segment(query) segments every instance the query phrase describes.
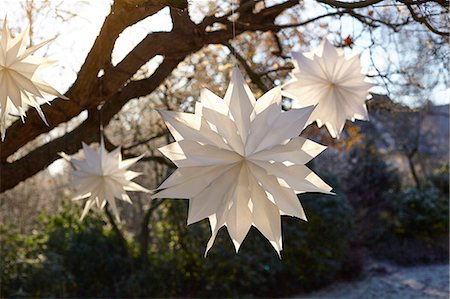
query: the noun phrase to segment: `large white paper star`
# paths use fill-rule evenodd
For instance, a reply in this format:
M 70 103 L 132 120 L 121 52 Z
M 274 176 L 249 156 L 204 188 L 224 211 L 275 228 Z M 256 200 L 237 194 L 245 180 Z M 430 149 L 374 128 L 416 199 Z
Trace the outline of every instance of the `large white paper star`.
M 282 248 L 281 222 L 280 215 L 287 215 L 306 220 L 305 214 L 296 194 L 304 192 L 328 192 L 332 189 L 304 165 L 326 148 L 322 145 L 298 136 L 314 107 L 310 107 L 283 112 L 281 108 L 281 89 L 277 87 L 267 92 L 257 101 L 237 68 L 235 68 L 224 100 L 205 89 L 201 95 L 201 102 L 196 104 L 195 114 L 167 111 L 159 111 L 176 141 L 159 149 L 163 154 L 174 162 L 178 169 L 158 187 L 159 192 L 152 198 L 190 198 L 188 224 L 209 218 L 212 234 L 207 246 L 205 255 L 213 244 L 218 230 L 225 225 L 237 251 L 252 225 L 256 227 L 270 242 L 279 255 Z
M 56 96 L 61 98 L 68 99 L 40 78 L 35 71 L 54 62 L 45 58 L 41 58 L 31 55 L 36 51 L 48 43 L 50 41 L 45 41 L 32 47 L 26 48 L 27 41 L 29 37 L 29 27 L 20 34 L 13 38 L 12 37 L 5 18 L 0 43 L 0 129 L 3 141 L 6 131 L 6 117 L 14 108 L 18 110 L 23 122 L 26 114 L 25 111 L 28 105 L 35 108 L 44 122 L 46 123 L 45 117 L 36 98 L 41 98 L 45 100 L 45 96 Z
M 319 127 L 325 124 L 330 134 L 334 138 L 339 137 L 344 127 L 346 119 L 355 120 L 355 119 L 364 120 L 369 119 L 365 102 L 368 91 L 374 85 L 365 81 L 365 75 L 362 75 L 359 60 L 359 54 L 346 58 L 343 52 L 340 52 L 325 39 L 318 48 L 312 52 L 303 54 L 295 52 L 291 53 L 294 60 L 295 67 L 291 74 L 293 78 L 282 87 L 282 94 L 293 99 L 293 108 L 298 108 L 313 105 L 317 105 L 306 124 L 316 121 Z
M 98 208 L 103 209 L 107 202 L 111 207 L 118 221 L 120 221 L 118 210 L 115 200 L 116 198 L 127 202 L 131 204 L 131 200 L 125 191 L 135 191 L 148 192 L 150 191 L 130 180 L 134 179 L 141 174 L 126 169 L 137 162 L 142 156 L 126 160 L 122 160 L 120 146 L 108 154 L 102 138 L 99 150 L 94 150 L 84 143 L 82 143 L 84 156 L 85 159 L 81 160 L 74 159 L 62 153 L 61 156 L 70 162 L 74 166 L 76 170 L 71 173 L 74 178 L 74 184 L 78 190 L 73 199 L 78 200 L 88 198 L 82 213 L 81 219 L 83 219 L 92 206 L 96 204 Z

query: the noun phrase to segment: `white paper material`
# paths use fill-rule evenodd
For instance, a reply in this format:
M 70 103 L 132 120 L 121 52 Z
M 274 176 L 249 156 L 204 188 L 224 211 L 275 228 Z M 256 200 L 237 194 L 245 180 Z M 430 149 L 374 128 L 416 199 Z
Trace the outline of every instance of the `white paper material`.
M 25 110 L 28 106 L 34 107 L 44 122 L 47 123 L 37 100 L 37 98 L 41 98 L 45 100 L 45 96 L 56 96 L 64 99 L 68 99 L 50 86 L 37 75 L 36 71 L 41 68 L 54 62 L 46 58 L 39 58 L 31 55 L 50 41 L 45 41 L 37 45 L 27 48 L 26 45 L 29 38 L 29 27 L 20 34 L 13 38 L 7 26 L 6 17 L 1 32 L 2 36 L 0 42 L 0 127 L 2 142 L 6 133 L 5 121 L 6 117 L 14 108 L 18 110 L 23 122 L 26 115 Z
M 63 153 L 59 154 L 74 166 L 75 170 L 71 174 L 73 177 L 73 185 L 76 186 L 77 191 L 73 199 L 78 200 L 88 198 L 82 213 L 81 219 L 83 219 L 89 210 L 96 204 L 98 208 L 103 209 L 107 202 L 112 209 L 117 220 L 120 221 L 120 219 L 115 199 L 123 200 L 131 204 L 132 203 L 126 191 L 133 191 L 148 192 L 150 191 L 130 180 L 134 179 L 141 174 L 126 169 L 137 162 L 142 156 L 126 160 L 122 160 L 120 146 L 111 152 L 106 151 L 102 137 L 99 149 L 97 150 L 91 148 L 82 142 L 84 156 L 83 160 L 74 159 Z
M 279 254 L 282 249 L 282 240 L 280 215 L 289 215 L 306 220 L 306 216 L 296 194 L 304 192 L 318 192 L 329 193 L 332 189 L 304 165 L 325 149 L 322 145 L 298 136 L 304 127 L 314 107 L 310 106 L 285 112 L 281 108 L 281 89 L 277 87 L 267 92 L 257 102 L 237 67 L 233 71 L 230 84 L 223 100 L 208 90 L 202 91 L 200 102 L 196 103 L 195 114 L 167 111 L 159 111 L 176 141 L 159 149 L 163 154 L 174 162 L 178 169 L 158 187 L 159 192 L 152 198 L 189 198 L 188 225 L 208 217 L 213 234 L 208 243 L 205 256 L 213 244 L 218 231 L 222 226 L 226 226 L 237 252 L 252 224 L 264 235 Z
M 295 52 L 292 53 L 295 67 L 291 73 L 292 79 L 282 86 L 282 95 L 293 99 L 293 108 L 300 108 L 312 105 L 317 105 L 306 124 L 309 124 L 315 121 L 320 128 L 324 124 L 333 138 L 338 138 L 344 127 L 346 119 L 353 121 L 356 119 L 363 120 L 368 120 L 368 115 L 365 102 L 369 89 L 375 85 L 365 81 L 365 75 L 361 73 L 359 59 L 359 55 L 355 55 L 351 57 L 345 57 L 343 51 L 339 51 L 330 44 L 325 38 L 320 46 L 312 52 L 303 54 Z

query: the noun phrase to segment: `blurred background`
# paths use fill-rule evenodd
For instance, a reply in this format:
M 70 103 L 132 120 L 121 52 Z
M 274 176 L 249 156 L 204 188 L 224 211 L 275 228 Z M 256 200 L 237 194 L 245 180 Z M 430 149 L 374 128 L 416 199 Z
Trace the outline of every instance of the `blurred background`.
M 183 58 L 147 95 L 129 99 L 105 124 L 105 137 L 109 147 L 121 146 L 124 157 L 146 155 L 133 169 L 144 174 L 135 181 L 153 190 L 176 168 L 156 150 L 173 140 L 155 109 L 192 111 L 202 88 L 206 87 L 220 96 L 224 96 L 232 66 L 237 62 L 257 98 L 269 89 L 286 81 L 292 66 L 290 51 L 309 51 L 325 37 L 347 54 L 360 53 L 363 70 L 376 85 L 367 104 L 371 121 L 347 123 L 341 139 L 334 140 L 313 123 L 301 134 L 330 147 L 308 165 L 333 188 L 336 195 L 302 194 L 300 198 L 310 222 L 282 216 L 284 248 L 281 259 L 257 230 L 252 228 L 237 255 L 225 230 L 221 230 L 207 258 L 202 257 L 211 232 L 206 220 L 186 227 L 188 201 L 177 199 L 151 200 L 147 194 L 130 193 L 133 205 L 120 202 L 121 223 L 117 223 L 108 210 L 91 212 L 79 222 L 83 203 L 71 201 L 70 165 L 55 157 L 40 171 L 0 194 L 0 297 L 289 297 L 354 298 L 349 294 L 326 288 L 337 283 L 355 284 L 373 277 L 393 277 L 400 272 L 420 285 L 397 277 L 395 290 L 404 288 L 414 298 L 448 297 L 449 219 L 449 140 L 448 33 L 448 3 L 440 1 L 381 1 L 354 8 L 330 1 L 256 1 L 192 0 L 180 6 L 159 7 L 156 12 L 121 31 L 112 49 L 110 65 L 115 68 L 151 32 L 173 32 L 181 29 L 173 24 L 178 17 L 187 16 L 199 27 L 210 15 L 218 20 L 202 29 L 214 33 L 229 30 L 231 22 L 225 15 L 236 9 L 237 37 L 224 39 L 219 43 L 209 43 Z M 96 40 L 105 19 L 119 5 L 134 4 L 132 0 L 64 1 L 2 0 L 0 4 L 0 20 L 6 17 L 14 35 L 31 23 L 30 45 L 55 37 L 53 42 L 36 53 L 59 60 L 57 66 L 43 70 L 42 77 L 63 93 L 77 83 L 87 56 Z M 86 109 L 70 120 L 55 126 L 31 140 L 1 163 L 11 163 L 79 128 L 92 115 Z M 154 55 L 131 76 L 129 82 L 150 78 L 167 63 L 163 55 Z M 286 4 L 274 18 L 248 18 L 248 14 L 257 14 Z M 76 133 L 93 142 L 100 135 L 98 129 Z M 426 283 L 412 274 L 428 264 Z M 345 289 L 361 291 L 355 298 L 370 298 L 364 286 Z M 187 32 L 184 40 L 178 40 L 174 48 L 196 38 Z M 92 106 L 99 111 L 108 103 L 106 98 Z M 136 7 L 147 9 L 144 1 L 136 0 Z M 291 100 L 285 99 L 284 108 L 289 109 Z M 401 292 L 390 298 L 404 298 Z M 11 179 L 3 173 L 1 180 Z M 242 10 L 250 3 L 250 11 Z

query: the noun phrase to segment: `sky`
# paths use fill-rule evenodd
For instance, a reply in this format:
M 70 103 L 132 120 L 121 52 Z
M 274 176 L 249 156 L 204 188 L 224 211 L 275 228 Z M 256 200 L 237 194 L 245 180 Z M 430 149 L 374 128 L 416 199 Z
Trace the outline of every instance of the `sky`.
M 44 9 L 42 14 L 33 21 L 33 31 L 35 35 L 33 42 L 37 43 L 44 39 L 56 38 L 47 46 L 38 51 L 35 55 L 45 55 L 57 61 L 56 65 L 42 71 L 41 76 L 49 83 L 63 93 L 71 86 L 76 79 L 76 75 L 83 63 L 99 32 L 105 18 L 110 13 L 111 0 L 48 0 L 52 9 Z M 154 15 L 128 28 L 122 33 L 117 41 L 113 51 L 112 62 L 114 66 L 123 59 L 145 36 L 153 31 L 168 31 L 172 30 L 172 25 L 168 7 Z M 9 26 L 15 34 L 21 31 L 29 24 L 24 9 L 26 2 L 22 0 L 0 0 L 0 18 L 1 24 L 7 14 Z M 339 22 L 330 26 L 340 26 L 342 31 L 341 36 L 356 35 L 362 28 L 360 24 L 351 18 L 342 18 Z M 202 15 L 211 0 L 196 0 L 190 2 L 190 14 L 195 22 L 201 21 Z M 442 86 L 431 92 L 430 99 L 437 104 L 448 104 L 450 100 L 450 89 L 446 86 Z M 368 51 L 364 52 L 364 38 L 353 50 L 346 49 L 347 54 L 362 51 L 361 60 L 363 71 L 368 71 Z M 310 0 L 306 0 L 306 10 L 302 12 L 305 18 L 316 16 L 321 8 Z M 60 161 L 56 161 L 48 168 L 51 174 L 56 175 L 64 170 Z M 149 69 L 156 68 L 161 61 L 161 56 L 151 60 L 147 65 Z M 381 57 L 374 62 L 381 65 L 386 62 Z M 268 0 L 270 6 L 281 0 Z M 37 8 L 42 4 L 40 0 L 35 0 Z M 81 119 L 87 115 L 82 114 Z M 316 45 L 321 42 L 317 40 Z M 58 10 L 58 15 L 54 12 Z
M 33 30 L 36 37 L 34 43 L 44 39 L 56 38 L 50 45 L 40 50 L 36 55 L 47 55 L 58 62 L 54 67 L 46 68 L 41 75 L 48 82 L 62 92 L 66 91 L 76 79 L 77 72 L 80 68 L 98 33 L 105 18 L 110 11 L 111 0 L 49 0 L 52 9 L 43 10 L 43 15 L 33 21 Z M 170 31 L 172 27 L 168 7 L 154 15 L 126 29 L 120 36 L 114 48 L 112 60 L 113 66 L 121 61 L 145 36 L 153 31 Z M 0 21 L 8 14 L 8 22 L 14 33 L 23 30 L 28 24 L 24 9 L 26 1 L 22 0 L 0 0 Z M 351 18 L 343 18 L 337 23 L 331 24 L 331 26 L 340 26 L 342 36 L 355 35 L 362 29 L 362 25 Z M 441 86 L 430 92 L 430 99 L 437 104 L 446 104 L 450 102 L 450 89 L 446 86 Z M 213 0 L 196 0 L 190 2 L 190 9 L 191 17 L 198 22 L 202 19 L 202 12 Z M 368 71 L 368 52 L 364 50 L 364 39 L 359 39 L 358 44 L 353 50 L 347 49 L 347 54 L 362 51 L 361 60 L 363 71 Z M 322 8 L 310 0 L 305 0 L 307 9 L 301 13 L 306 13 L 305 17 L 317 15 Z M 160 57 L 148 62 L 149 69 L 156 68 L 161 61 Z M 72 11 L 75 15 L 64 22 L 54 11 L 58 11 L 59 16 L 68 17 Z M 387 62 L 380 55 L 375 62 L 381 66 Z M 268 4 L 273 5 L 281 0 L 267 0 Z M 398 54 L 391 50 L 388 54 L 394 57 Z M 41 5 L 41 1 L 35 0 L 37 8 Z

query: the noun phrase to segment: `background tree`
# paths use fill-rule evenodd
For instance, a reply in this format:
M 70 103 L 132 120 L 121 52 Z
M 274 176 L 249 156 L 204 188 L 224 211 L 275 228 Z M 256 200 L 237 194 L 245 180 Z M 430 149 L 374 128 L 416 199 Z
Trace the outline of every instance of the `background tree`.
M 257 87 L 262 90 L 269 88 L 287 74 L 289 46 L 297 44 L 301 47 L 325 34 L 328 26 L 324 23 L 341 22 L 341 28 L 334 35 L 337 42 L 344 46 L 352 47 L 362 35 L 361 43 L 369 42 L 370 51 L 389 51 L 399 45 L 420 45 L 425 40 L 430 50 L 420 46 L 418 52 L 411 51 L 401 56 L 388 55 L 390 61 L 384 69 L 374 63 L 372 67 L 378 72 L 374 75 L 388 82 L 420 88 L 424 81 L 431 81 L 423 89 L 445 82 L 445 76 L 420 78 L 420 73 L 413 72 L 403 65 L 405 58 L 416 57 L 425 67 L 421 69 L 425 75 L 428 67 L 445 66 L 443 57 L 448 54 L 446 24 L 447 1 L 392 1 L 370 0 L 349 3 L 331 0 L 318 0 L 319 8 L 316 13 L 307 7 L 318 4 L 311 1 L 304 2 L 295 0 L 277 1 L 262 1 L 246 0 L 236 1 L 232 17 L 231 1 L 217 1 L 205 8 L 206 14 L 197 24 L 190 18 L 188 1 L 166 0 L 119 0 L 113 2 L 109 13 L 73 84 L 66 93 L 70 101 L 54 99 L 51 106 L 42 106 L 50 126 L 43 124 L 35 111 L 29 111 L 26 123 L 17 120 L 8 128 L 6 140 L 0 144 L 0 158 L 3 178 L 0 185 L 1 192 L 9 189 L 43 169 L 58 158 L 58 152 L 75 153 L 80 147 L 81 141 L 88 143 L 99 140 L 98 127 L 101 122 L 105 128 L 129 100 L 153 94 L 162 84 L 170 88 L 166 80 L 177 69 L 198 71 L 197 64 L 186 68 L 188 61 L 200 55 L 211 61 L 209 53 L 232 52 Z M 168 32 L 151 32 L 118 63 L 113 66 L 111 58 L 116 40 L 125 29 L 158 12 L 166 6 L 170 7 L 172 30 Z M 82 114 L 87 112 L 87 118 L 64 135 L 36 144 L 30 148 L 25 145 L 42 135 Z M 344 22 L 348 17 L 360 27 L 356 35 L 342 36 Z M 157 56 L 163 59 L 154 71 L 141 71 L 143 66 Z M 410 36 L 419 42 L 398 43 L 398 39 Z M 217 61 L 206 67 L 213 69 L 220 65 Z M 228 51 L 221 47 L 211 47 L 211 45 L 224 45 Z M 385 29 L 392 33 L 385 38 Z M 184 74 L 185 81 L 189 84 L 189 77 Z M 188 97 L 181 100 L 193 100 Z M 418 82 L 411 86 L 411 81 Z M 231 19 L 235 19 L 234 27 Z
M 348 249 L 352 221 L 356 232 L 372 232 L 371 227 L 379 225 L 392 201 L 384 192 L 398 193 L 398 183 L 376 145 L 393 138 L 406 156 L 424 134 L 416 128 L 403 135 L 417 121 L 407 116 L 417 113 L 406 105 L 417 107 L 437 98 L 433 93 L 446 88 L 448 69 L 447 1 L 388 1 L 366 0 L 360 2 L 277 0 L 194 1 L 172 0 L 117 0 L 107 2 L 111 7 L 104 19 L 98 18 L 99 35 L 91 42 L 74 39 L 73 44 L 48 46 L 42 54 L 51 54 L 52 47 L 60 47 L 80 61 L 80 67 L 71 65 L 60 71 L 69 88 L 65 94 L 70 100 L 54 99 L 50 106 L 42 106 L 50 126 L 44 124 L 33 109 L 29 109 L 26 124 L 16 119 L 9 125 L 5 142 L 0 144 L 0 236 L 4 245 L 0 250 L 6 266 L 0 269 L 10 291 L 25 286 L 36 296 L 107 296 L 211 296 L 211 290 L 220 290 L 224 297 L 250 293 L 259 285 L 257 296 L 269 295 L 269 290 L 296 292 L 329 282 L 342 265 L 343 256 L 347 255 L 353 264 L 343 266 L 348 269 L 359 268 L 353 251 Z M 174 169 L 174 165 L 158 153 L 157 148 L 173 140 L 155 109 L 192 111 L 201 89 L 206 87 L 219 95 L 224 95 L 232 66 L 238 64 L 257 97 L 267 90 L 287 80 L 292 66 L 290 50 L 307 51 L 325 37 L 347 52 L 362 51 L 361 57 L 365 70 L 380 87 L 375 90 L 403 103 L 395 106 L 383 96 L 377 95 L 368 103 L 370 113 L 381 110 L 390 113 L 377 115 L 363 130 L 360 124 L 348 124 L 341 140 L 333 140 L 313 123 L 304 134 L 331 146 L 312 166 L 320 173 L 327 173 L 338 197 L 310 195 L 304 197 L 310 224 L 283 220 L 283 230 L 288 234 L 282 263 L 268 247 L 261 247 L 260 236 L 253 229 L 238 256 L 223 233 L 218 239 L 223 250 L 212 251 L 206 262 L 202 257 L 208 228 L 205 222 L 185 228 L 186 203 L 168 199 L 151 201 L 147 194 L 131 194 L 134 205 L 120 205 L 122 223 L 116 223 L 110 213 L 94 214 L 80 223 L 76 204 L 67 205 L 71 198 L 66 165 L 48 169 L 59 158 L 58 153 L 77 154 L 82 142 L 90 144 L 99 141 L 101 124 L 109 150 L 121 145 L 124 157 L 145 156 L 133 169 L 145 173 L 136 180 L 149 189 L 156 188 Z M 29 22 L 34 29 L 29 44 L 35 44 L 43 37 L 39 29 L 48 19 L 65 25 L 84 17 L 80 10 L 94 4 L 88 2 L 26 0 L 20 3 L 25 22 L 18 17 L 15 30 Z M 405 224 L 417 216 L 417 211 L 409 208 L 409 204 L 429 195 L 426 190 L 418 195 L 411 193 L 402 206 L 392 206 L 392 222 L 397 224 L 396 211 L 407 211 Z M 167 31 L 151 31 L 143 23 L 166 11 Z M 140 30 L 144 37 L 121 56 L 118 50 L 127 34 L 135 34 Z M 93 286 L 90 279 L 97 279 L 88 269 L 93 261 L 99 262 L 96 250 L 103 252 L 97 274 L 106 277 Z M 429 196 L 433 213 L 441 215 L 442 195 L 434 196 Z M 418 173 L 424 168 L 417 165 L 423 157 L 413 154 L 411 161 Z M 448 168 L 433 177 L 442 186 L 442 178 L 448 178 Z M 56 34 L 70 36 L 68 28 L 62 27 Z M 375 241 L 374 236 L 362 235 L 364 245 L 366 240 Z M 76 46 L 83 46 L 87 51 L 70 51 Z M 426 187 L 424 174 L 420 173 L 419 181 Z M 56 216 L 36 217 L 39 213 L 50 215 L 57 211 Z M 113 272 L 118 263 L 123 271 Z M 10 24 L 15 17 L 7 12 Z M 237 277 L 248 278 L 236 284 Z M 287 98 L 284 103 L 287 110 L 290 103 Z M 384 128 L 375 127 L 380 123 L 386 123 Z M 424 215 L 426 221 L 435 219 Z M 168 282 L 168 276 L 177 278 Z M 42 281 L 46 277 L 59 277 Z M 0 2 L 1 12 L 5 2 Z

